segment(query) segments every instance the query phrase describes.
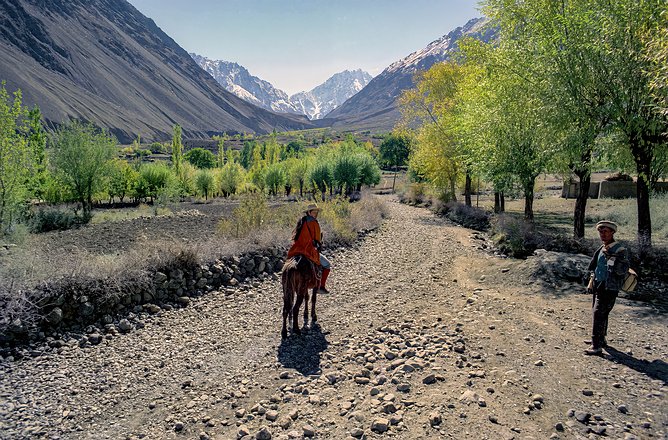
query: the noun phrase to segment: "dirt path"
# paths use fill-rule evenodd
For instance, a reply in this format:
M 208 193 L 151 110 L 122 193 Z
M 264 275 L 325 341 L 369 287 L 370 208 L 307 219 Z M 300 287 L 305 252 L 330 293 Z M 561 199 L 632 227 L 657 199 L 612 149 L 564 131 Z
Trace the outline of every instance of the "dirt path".
M 567 290 L 556 296 L 534 290 L 523 263 L 496 258 L 480 250 L 470 231 L 433 216 L 429 211 L 390 202 L 392 219 L 358 246 L 332 255 L 334 270 L 330 278 L 332 294 L 318 296 L 319 324 L 303 336 L 280 340 L 280 289 L 277 277 L 256 281 L 253 286 L 213 293 L 193 301 L 190 307 L 143 316 L 145 327 L 125 335 L 107 337 L 100 345 L 81 349 L 75 339 L 67 341 L 60 354 L 49 352 L 29 360 L 0 363 L 0 438 L 121 439 L 129 438 L 270 439 L 304 438 L 499 439 L 589 438 L 603 434 L 613 438 L 666 438 L 668 431 L 667 383 L 668 379 L 668 319 L 646 307 L 620 299 L 612 314 L 609 341 L 613 347 L 605 357 L 582 356 L 589 328 L 589 297 Z

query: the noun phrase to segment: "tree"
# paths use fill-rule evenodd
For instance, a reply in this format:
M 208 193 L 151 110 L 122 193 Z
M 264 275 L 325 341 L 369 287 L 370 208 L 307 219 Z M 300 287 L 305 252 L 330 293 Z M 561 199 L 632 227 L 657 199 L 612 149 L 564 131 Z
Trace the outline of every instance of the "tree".
M 210 169 L 216 167 L 216 156 L 211 152 L 202 148 L 195 148 L 190 150 L 184 155 L 184 159 L 190 163 L 194 166 L 200 169 Z
M 362 186 L 370 186 L 379 184 L 381 179 L 381 171 L 376 161 L 367 153 L 358 153 L 359 169 L 359 179 L 357 189 L 355 190 L 360 191 Z
M 360 180 L 360 171 L 361 163 L 355 155 L 344 153 L 337 157 L 332 168 L 332 176 L 334 181 L 338 186 L 338 192 L 342 194 L 345 190 L 345 195 L 350 195 L 357 186 Z
M 241 165 L 235 162 L 228 162 L 220 171 L 218 177 L 219 181 L 218 182 L 219 188 L 225 198 L 236 193 L 241 184 L 243 183 L 245 170 Z
M 658 0 L 650 1 L 619 0 L 606 5 L 602 19 L 603 33 L 606 37 L 603 42 L 607 57 L 607 97 L 612 125 L 624 135 L 636 166 L 637 178 L 638 242 L 643 257 L 652 245 L 652 228 L 649 201 L 651 184 L 654 174 L 652 167 L 653 160 L 658 151 L 666 148 L 668 128 L 668 115 L 657 110 L 652 85 L 652 65 L 645 55 L 646 48 L 643 42 L 643 37 L 648 31 L 659 25 L 657 18 L 665 11 L 665 3 Z
M 83 217 L 85 221 L 91 218 L 93 194 L 102 186 L 109 163 L 116 153 L 116 140 L 110 135 L 104 131 L 99 131 L 91 124 L 85 124 L 74 121 L 61 127 L 53 136 L 53 154 L 55 167 L 72 189 L 76 198 L 81 204 L 83 211 Z
M 266 184 L 270 195 L 277 196 L 279 188 L 284 187 L 287 181 L 287 175 L 285 171 L 284 167 L 282 163 L 275 163 L 268 166 L 264 175 Z
M 221 168 L 224 166 L 226 159 L 225 140 L 227 139 L 227 135 L 223 134 L 225 135 L 219 136 L 213 136 L 213 139 L 217 141 L 218 153 L 216 159 L 216 167 Z
M 21 91 L 17 90 L 13 95 L 13 100 L 11 100 L 3 81 L 0 88 L 0 234 L 5 233 L 12 223 L 15 215 L 20 205 L 25 199 L 27 195 L 26 183 L 31 173 L 34 155 L 30 151 L 26 132 L 25 119 L 27 115 L 26 109 L 22 105 L 22 98 Z
M 175 179 L 173 172 L 168 166 L 162 163 L 150 163 L 142 166 L 139 171 L 139 182 L 137 186 L 139 198 L 150 197 L 151 201 L 155 199 L 161 191 L 170 186 Z
M 139 173 L 127 161 L 116 158 L 110 162 L 109 166 L 107 186 L 107 192 L 111 200 L 117 196 L 122 204 L 124 199 L 133 189 L 136 185 L 139 178 Z
M 46 182 L 48 178 L 47 160 L 46 153 L 47 135 L 43 128 L 41 120 L 41 110 L 36 106 L 28 112 L 28 143 L 32 158 L 33 167 L 31 175 L 28 182 L 28 190 L 33 197 L 39 200 L 43 199 Z
M 393 167 L 395 172 L 393 179 L 392 192 L 394 192 L 397 172 L 399 166 L 403 166 L 407 163 L 410 151 L 410 139 L 408 136 L 396 133 L 392 133 L 385 137 L 379 148 L 381 160 L 385 166 Z
M 183 161 L 182 131 L 181 127 L 177 124 L 173 125 L 172 148 L 172 165 L 178 177 L 179 173 L 180 174 Z
M 207 169 L 201 169 L 197 171 L 195 179 L 195 185 L 199 194 L 204 195 L 206 201 L 208 199 L 208 195 L 212 192 L 215 185 L 213 173 Z
M 312 185 L 313 191 L 320 191 L 321 193 L 322 200 L 325 201 L 327 188 L 332 188 L 334 180 L 333 177 L 332 168 L 330 164 L 326 162 L 317 162 L 310 171 L 309 174 L 308 180 Z

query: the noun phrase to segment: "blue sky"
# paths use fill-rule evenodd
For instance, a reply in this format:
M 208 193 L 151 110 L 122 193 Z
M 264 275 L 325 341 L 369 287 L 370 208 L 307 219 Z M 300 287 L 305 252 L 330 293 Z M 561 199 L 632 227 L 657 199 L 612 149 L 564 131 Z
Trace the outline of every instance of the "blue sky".
M 247 68 L 254 75 L 291 94 L 312 89 L 337 72 L 360 68 L 375 76 L 392 63 L 423 47 L 473 18 L 481 15 L 477 8 L 477 0 L 203 0 L 128 0 L 142 13 L 155 21 L 158 26 L 186 50 L 214 59 L 236 62 Z

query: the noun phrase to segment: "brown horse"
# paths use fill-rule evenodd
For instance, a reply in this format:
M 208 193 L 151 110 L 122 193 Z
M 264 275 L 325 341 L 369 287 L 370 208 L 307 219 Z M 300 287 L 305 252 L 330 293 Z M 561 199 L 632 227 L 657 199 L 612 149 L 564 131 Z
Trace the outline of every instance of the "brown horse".
M 304 326 L 308 325 L 308 311 L 309 289 L 313 289 L 311 301 L 311 317 L 312 323 L 316 323 L 317 319 L 315 308 L 317 293 L 320 283 L 320 272 L 316 267 L 308 258 L 302 256 L 299 256 L 288 259 L 285 263 L 282 270 L 283 308 L 283 325 L 281 335 L 284 340 L 287 336 L 287 319 L 292 316 L 293 324 L 293 332 L 296 334 L 301 334 L 299 327 L 298 320 L 299 310 L 302 302 L 305 302 L 304 315 Z

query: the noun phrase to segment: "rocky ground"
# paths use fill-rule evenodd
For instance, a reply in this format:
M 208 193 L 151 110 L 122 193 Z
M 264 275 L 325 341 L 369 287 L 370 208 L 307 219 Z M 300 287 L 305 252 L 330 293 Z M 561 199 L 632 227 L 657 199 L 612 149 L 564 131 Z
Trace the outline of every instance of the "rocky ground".
M 125 334 L 107 334 L 99 345 L 81 347 L 76 337 L 55 342 L 38 357 L 0 361 L 0 438 L 101 439 L 322 439 L 383 438 L 414 439 L 462 438 L 491 439 L 667 438 L 668 432 L 668 337 L 668 316 L 650 305 L 620 298 L 611 316 L 608 353 L 601 357 L 583 356 L 589 331 L 590 298 L 575 284 L 546 285 L 535 281 L 536 263 L 498 258 L 484 249 L 485 241 L 477 234 L 436 217 L 427 210 L 390 202 L 391 219 L 355 247 L 334 253 L 329 295 L 318 295 L 318 323 L 301 336 L 280 339 L 281 286 L 275 274 L 238 288 L 209 293 L 184 309 L 152 311 L 139 317 L 143 325 Z

